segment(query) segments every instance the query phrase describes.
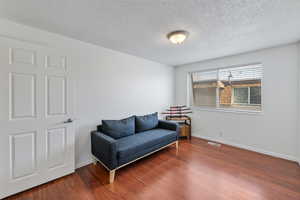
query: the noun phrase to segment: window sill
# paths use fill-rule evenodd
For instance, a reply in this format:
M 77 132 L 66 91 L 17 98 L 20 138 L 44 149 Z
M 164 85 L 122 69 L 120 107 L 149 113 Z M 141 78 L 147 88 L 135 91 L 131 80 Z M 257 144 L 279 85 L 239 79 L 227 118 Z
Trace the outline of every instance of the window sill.
M 247 110 L 232 109 L 214 108 L 197 107 L 192 107 L 194 106 L 190 107 L 194 110 L 200 111 L 217 112 L 233 113 L 240 114 L 257 115 L 262 115 L 263 113 L 263 111 Z

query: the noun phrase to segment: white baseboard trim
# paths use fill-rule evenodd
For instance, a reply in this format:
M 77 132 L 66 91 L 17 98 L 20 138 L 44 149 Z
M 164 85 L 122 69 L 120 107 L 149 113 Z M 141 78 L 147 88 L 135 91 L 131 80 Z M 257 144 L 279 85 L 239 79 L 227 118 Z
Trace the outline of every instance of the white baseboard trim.
M 268 155 L 270 156 L 284 159 L 296 162 L 300 165 L 300 163 L 296 157 L 288 155 L 277 153 L 261 149 L 254 147 L 241 144 L 239 144 L 223 140 L 218 139 L 211 137 L 199 135 L 192 135 L 192 136 L 203 139 L 208 140 L 209 140 L 220 143 L 231 146 L 243 149 L 252 151 L 263 154 Z
M 280 158 L 292 161 L 297 162 L 300 167 L 300 160 L 293 156 L 272 152 L 254 147 L 249 146 L 235 143 L 218 139 L 216 138 L 205 136 L 192 134 L 194 135 L 191 136 L 196 137 L 202 139 L 213 141 L 231 146 L 243 149 L 252 151 L 263 154 L 268 155 L 274 157 Z M 93 163 L 93 159 L 91 158 L 89 158 L 89 159 L 83 162 L 77 163 L 75 165 L 76 169 L 83 167 L 92 163 Z
M 92 163 L 93 161 L 91 158 L 83 162 L 77 163 L 75 165 L 76 170 L 77 169 L 83 167 Z

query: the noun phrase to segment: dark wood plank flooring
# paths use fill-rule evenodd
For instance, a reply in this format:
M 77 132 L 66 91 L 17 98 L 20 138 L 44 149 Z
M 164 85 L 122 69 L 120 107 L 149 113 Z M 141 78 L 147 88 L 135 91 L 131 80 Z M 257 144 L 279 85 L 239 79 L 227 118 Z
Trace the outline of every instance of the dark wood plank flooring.
M 24 192 L 6 199 L 15 200 L 77 200 L 81 199 L 92 200 L 162 200 L 192 199 L 201 200 L 300 200 L 300 168 L 296 163 L 224 145 L 218 148 L 207 144 L 207 141 L 194 138 L 190 142 L 185 140 L 180 141 L 178 156 L 174 147 L 170 147 L 121 169 L 116 172 L 116 181 L 112 184 L 107 184 L 108 174 L 100 164 L 96 166 L 92 164 L 76 170 L 76 173 L 59 179 Z

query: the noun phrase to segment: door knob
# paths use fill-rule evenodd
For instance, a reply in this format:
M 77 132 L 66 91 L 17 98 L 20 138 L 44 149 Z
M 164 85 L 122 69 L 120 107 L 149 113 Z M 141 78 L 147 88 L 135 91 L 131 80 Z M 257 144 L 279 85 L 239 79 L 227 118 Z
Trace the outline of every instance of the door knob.
M 68 123 L 72 123 L 74 121 L 70 118 L 68 119 L 67 120 L 62 123 L 66 123 L 64 124 Z

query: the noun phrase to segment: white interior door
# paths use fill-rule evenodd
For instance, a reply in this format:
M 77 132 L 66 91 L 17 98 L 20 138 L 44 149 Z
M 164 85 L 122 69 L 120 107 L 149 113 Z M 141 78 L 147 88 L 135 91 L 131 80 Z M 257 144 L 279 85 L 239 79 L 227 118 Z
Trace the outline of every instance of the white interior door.
M 40 45 L 7 38 L 0 38 L 0 199 L 68 174 L 74 172 L 74 123 L 63 123 L 68 119 L 73 117 L 73 84 L 68 57 L 60 50 Z

